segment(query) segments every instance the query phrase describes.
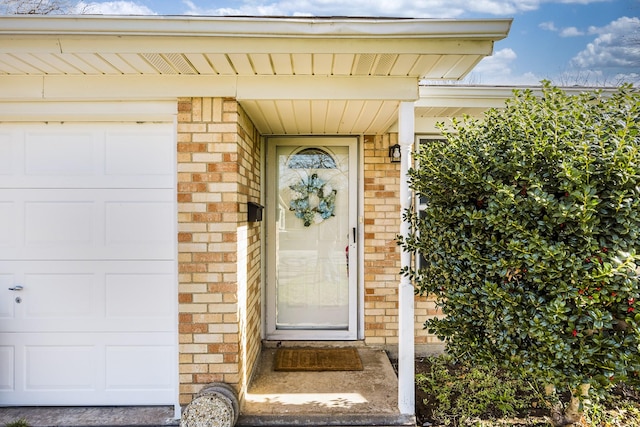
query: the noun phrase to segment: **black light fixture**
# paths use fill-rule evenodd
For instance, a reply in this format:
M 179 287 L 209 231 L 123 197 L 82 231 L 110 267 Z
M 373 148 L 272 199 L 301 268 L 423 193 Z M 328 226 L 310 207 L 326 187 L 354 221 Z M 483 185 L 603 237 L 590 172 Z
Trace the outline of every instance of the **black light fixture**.
M 395 144 L 389 147 L 389 156 L 391 160 L 391 162 L 396 163 L 401 161 L 401 147 L 399 144 Z

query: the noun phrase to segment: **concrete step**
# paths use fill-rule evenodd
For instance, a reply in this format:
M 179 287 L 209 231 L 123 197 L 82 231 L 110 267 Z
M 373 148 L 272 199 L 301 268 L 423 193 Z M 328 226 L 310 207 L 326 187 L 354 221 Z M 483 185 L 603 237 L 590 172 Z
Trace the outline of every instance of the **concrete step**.
M 264 415 L 254 416 L 241 414 L 236 425 L 238 427 L 285 427 L 314 426 L 319 427 L 323 426 L 332 427 L 354 426 L 361 427 L 402 427 L 400 426 L 412 427 L 416 427 L 416 420 L 414 416 L 366 414 L 355 414 L 351 415 L 345 414 L 334 415 L 328 414 L 308 414 Z
M 0 407 L 0 426 L 21 420 L 25 420 L 30 427 L 170 427 L 179 426 L 180 421 L 174 418 L 173 407 L 142 407 L 138 406 L 124 407 Z M 371 414 L 325 414 L 240 415 L 236 427 L 288 427 L 309 426 L 344 427 L 348 426 L 357 427 L 416 427 L 415 417 L 410 416 Z
M 179 420 L 174 419 L 174 406 L 121 406 L 119 407 L 0 407 L 0 426 L 21 420 L 25 420 L 30 427 L 156 427 L 179 426 Z

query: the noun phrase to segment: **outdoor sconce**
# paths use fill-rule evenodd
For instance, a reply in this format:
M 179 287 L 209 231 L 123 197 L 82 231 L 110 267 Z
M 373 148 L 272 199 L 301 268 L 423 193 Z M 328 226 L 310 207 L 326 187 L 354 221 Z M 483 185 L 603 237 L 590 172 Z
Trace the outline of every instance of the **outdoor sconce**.
M 401 147 L 398 143 L 389 147 L 389 156 L 391 160 L 391 162 L 396 163 L 400 162 L 401 160 Z
M 261 205 L 253 202 L 248 202 L 248 222 L 258 222 L 262 221 L 264 206 Z

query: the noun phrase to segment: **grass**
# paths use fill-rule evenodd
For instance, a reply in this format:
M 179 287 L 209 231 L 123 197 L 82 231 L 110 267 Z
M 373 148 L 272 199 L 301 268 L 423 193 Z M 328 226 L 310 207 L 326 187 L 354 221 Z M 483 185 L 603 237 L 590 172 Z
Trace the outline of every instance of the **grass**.
M 502 426 L 552 426 L 551 405 L 545 398 L 542 386 L 533 382 L 511 376 L 504 372 L 488 366 L 473 366 L 457 363 L 445 355 L 417 359 L 416 364 L 416 415 L 419 426 L 481 426 L 485 427 Z M 578 425 L 582 427 L 640 427 L 640 392 L 624 386 L 618 386 L 608 400 L 593 404 L 585 409 L 584 415 Z
M 24 419 L 19 419 L 5 424 L 5 427 L 29 427 L 29 426 L 28 422 Z

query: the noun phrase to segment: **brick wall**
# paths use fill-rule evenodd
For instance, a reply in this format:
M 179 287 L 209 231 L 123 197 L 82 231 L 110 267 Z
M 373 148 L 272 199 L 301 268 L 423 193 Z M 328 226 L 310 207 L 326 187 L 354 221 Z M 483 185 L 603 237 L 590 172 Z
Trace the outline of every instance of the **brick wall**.
M 185 98 L 178 101 L 178 180 L 179 342 L 180 404 L 188 404 L 195 393 L 208 383 L 220 381 L 235 385 L 242 395 L 259 350 L 260 340 L 259 322 L 260 316 L 260 270 L 255 260 L 260 259 L 259 224 L 247 223 L 246 201 L 259 201 L 260 173 L 259 135 L 235 100 L 216 98 Z
M 393 351 L 398 342 L 398 299 L 397 290 L 400 278 L 398 273 L 400 269 L 400 250 L 395 239 L 399 231 L 401 214 L 399 194 L 400 188 L 400 163 L 391 163 L 388 154 L 388 147 L 397 143 L 397 134 L 364 136 L 364 241 L 365 323 L 365 342 L 370 345 L 382 346 Z M 416 349 L 421 352 L 429 351 L 427 347 L 439 343 L 438 339 L 423 329 L 424 320 L 437 314 L 434 302 L 423 297 L 415 297 L 415 339 Z

